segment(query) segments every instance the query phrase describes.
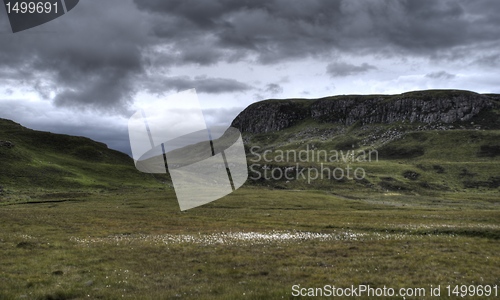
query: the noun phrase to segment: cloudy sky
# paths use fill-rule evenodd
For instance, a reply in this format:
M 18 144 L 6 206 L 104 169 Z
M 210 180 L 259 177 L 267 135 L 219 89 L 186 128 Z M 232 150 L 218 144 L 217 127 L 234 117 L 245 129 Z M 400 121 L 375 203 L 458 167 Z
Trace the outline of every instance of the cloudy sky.
M 4 5 L 0 6 L 0 118 L 10 119 L 30 128 L 90 137 L 121 151 L 130 152 L 127 130 L 128 119 L 138 108 L 183 90 L 196 88 L 207 123 L 220 125 L 227 124 L 250 103 L 270 98 L 314 98 L 343 94 L 391 94 L 415 90 L 441 88 L 464 89 L 482 93 L 500 93 L 500 17 L 500 0 L 461 1 L 307 0 L 82 0 L 73 10 L 56 20 L 22 32 L 12 33 Z

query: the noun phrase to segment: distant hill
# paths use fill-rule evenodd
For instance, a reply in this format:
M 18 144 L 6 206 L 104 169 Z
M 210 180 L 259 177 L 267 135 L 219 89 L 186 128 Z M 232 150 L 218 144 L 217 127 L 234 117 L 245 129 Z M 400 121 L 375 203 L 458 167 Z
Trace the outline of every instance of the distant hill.
M 87 138 L 45 132 L 28 129 L 10 120 L 0 119 L 0 186 L 2 190 L 11 189 L 66 189 L 111 188 L 130 186 L 150 186 L 158 185 L 158 181 L 149 174 L 145 174 L 136 170 L 132 159 L 125 154 L 108 148 L 105 144 L 97 142 Z
M 491 116 L 491 112 L 500 107 L 500 95 L 490 94 L 483 95 L 468 91 L 454 90 L 427 90 L 404 93 L 396 95 L 353 95 L 335 96 L 318 99 L 298 99 L 266 100 L 252 104 L 239 114 L 231 124 L 242 132 L 257 133 L 263 133 L 281 130 L 301 123 L 308 120 L 312 120 L 321 123 L 352 125 L 356 123 L 362 125 L 368 124 L 400 122 L 430 124 L 441 123 L 445 124 L 466 122 L 477 116 L 480 124 L 488 128 L 500 128 L 500 124 L 496 111 Z
M 255 178 L 267 170 L 268 176 L 274 172 L 278 180 L 261 178 L 250 182 L 276 188 L 297 189 L 319 189 L 341 191 L 352 195 L 361 190 L 375 192 L 424 194 L 458 192 L 498 192 L 500 185 L 500 94 L 478 94 L 470 91 L 450 90 L 428 90 L 411 92 L 395 95 L 358 95 L 336 96 L 318 99 L 300 99 L 266 100 L 252 104 L 236 117 L 231 124 L 242 132 L 248 155 L 251 176 Z M 363 168 L 367 175 L 361 180 L 318 179 L 308 182 L 297 170 L 314 168 L 320 170 L 322 165 L 326 168 Z M 301 152 L 322 157 L 315 160 L 299 161 L 290 155 L 283 160 L 283 155 Z M 328 160 L 329 154 L 353 154 L 346 160 Z M 363 161 L 371 150 L 378 155 L 376 163 Z M 288 179 L 282 174 L 294 175 L 299 178 Z

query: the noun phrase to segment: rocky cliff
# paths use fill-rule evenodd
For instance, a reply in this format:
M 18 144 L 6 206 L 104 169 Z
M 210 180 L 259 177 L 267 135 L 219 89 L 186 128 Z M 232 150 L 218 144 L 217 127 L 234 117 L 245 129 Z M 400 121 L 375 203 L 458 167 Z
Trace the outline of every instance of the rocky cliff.
M 269 100 L 252 104 L 248 107 L 236 117 L 231 126 L 237 128 L 242 132 L 261 133 L 276 131 L 293 126 L 298 122 L 310 116 L 311 115 L 309 104 L 306 106 L 291 100 Z
M 495 106 L 497 95 L 483 95 L 467 91 L 451 90 L 429 90 L 425 91 L 412 92 L 396 95 L 361 95 L 339 96 L 308 100 L 304 99 L 298 100 L 269 100 L 256 103 L 249 106 L 236 117 L 231 125 L 243 132 L 262 133 L 276 131 L 293 126 L 302 120 L 310 118 L 319 122 L 324 122 L 351 125 L 359 121 L 362 124 L 403 122 L 416 123 L 451 123 L 469 120 L 484 110 L 488 110 Z

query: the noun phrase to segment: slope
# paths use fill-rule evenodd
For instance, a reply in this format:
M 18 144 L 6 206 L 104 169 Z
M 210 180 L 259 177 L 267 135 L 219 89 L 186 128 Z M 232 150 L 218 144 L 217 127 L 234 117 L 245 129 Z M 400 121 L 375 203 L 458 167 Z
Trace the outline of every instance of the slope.
M 105 144 L 93 141 L 87 138 L 44 132 L 28 129 L 10 120 L 0 119 L 0 185 L 3 190 L 22 190 L 51 189 L 55 190 L 66 189 L 90 189 L 147 186 L 158 186 L 161 178 L 142 173 L 136 170 L 132 159 L 125 154 L 108 148 Z
M 378 194 L 395 195 L 434 195 L 446 193 L 486 193 L 495 198 L 500 186 L 500 107 L 497 94 L 482 95 L 466 91 L 433 90 L 413 92 L 396 95 L 339 96 L 317 99 L 291 99 L 263 101 L 252 105 L 242 112 L 232 124 L 243 132 L 249 163 L 250 183 L 282 189 L 321 189 L 348 196 L 360 194 L 373 196 Z M 359 168 L 358 179 L 352 173 Z

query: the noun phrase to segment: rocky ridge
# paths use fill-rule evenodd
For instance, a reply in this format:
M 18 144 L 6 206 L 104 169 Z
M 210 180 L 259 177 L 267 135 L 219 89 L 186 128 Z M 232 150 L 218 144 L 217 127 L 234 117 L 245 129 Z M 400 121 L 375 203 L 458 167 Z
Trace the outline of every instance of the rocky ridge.
M 398 95 L 362 95 L 336 96 L 313 100 L 302 99 L 294 100 L 267 100 L 252 104 L 239 114 L 231 124 L 242 132 L 255 133 L 264 133 L 278 131 L 292 126 L 308 118 L 324 123 L 332 123 L 350 126 L 357 122 L 363 125 L 369 124 L 398 122 L 432 124 L 436 123 L 447 124 L 469 120 L 484 110 L 493 109 L 498 98 L 493 95 L 483 95 L 467 91 L 453 90 L 431 90 L 427 91 L 410 92 Z

